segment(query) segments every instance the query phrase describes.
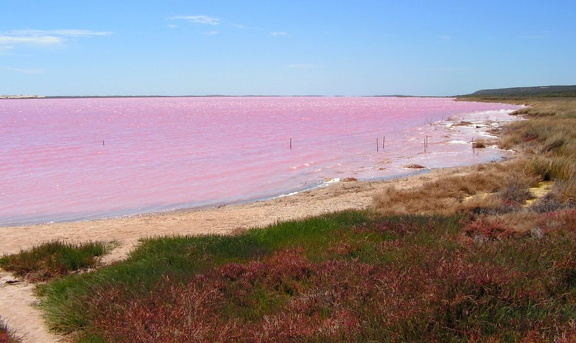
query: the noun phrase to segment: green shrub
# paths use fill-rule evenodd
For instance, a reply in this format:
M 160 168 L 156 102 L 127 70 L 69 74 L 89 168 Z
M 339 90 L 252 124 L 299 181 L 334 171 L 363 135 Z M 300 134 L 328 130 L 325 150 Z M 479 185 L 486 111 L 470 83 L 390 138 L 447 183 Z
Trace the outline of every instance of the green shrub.
M 43 286 L 44 303 L 53 327 L 61 331 L 80 333 L 80 342 L 173 342 L 177 341 L 254 342 L 299 342 L 511 341 L 553 341 L 562 337 L 573 337 L 576 333 L 571 323 L 576 313 L 576 233 L 571 226 L 562 225 L 545 230 L 539 238 L 514 233 L 503 224 L 484 221 L 470 222 L 460 217 L 403 216 L 383 217 L 369 212 L 347 212 L 273 225 L 265 229 L 249 230 L 236 236 L 174 237 L 145 240 L 127 261 L 87 274 L 73 275 Z M 562 214 L 565 221 L 575 220 L 573 211 Z
M 66 275 L 72 272 L 95 267 L 98 263 L 99 259 L 106 251 L 106 245 L 102 243 L 86 243 L 77 245 L 54 241 L 37 246 L 28 251 L 22 251 L 16 254 L 4 256 L 0 258 L 0 267 L 15 274 L 33 281 L 44 281 L 56 277 Z

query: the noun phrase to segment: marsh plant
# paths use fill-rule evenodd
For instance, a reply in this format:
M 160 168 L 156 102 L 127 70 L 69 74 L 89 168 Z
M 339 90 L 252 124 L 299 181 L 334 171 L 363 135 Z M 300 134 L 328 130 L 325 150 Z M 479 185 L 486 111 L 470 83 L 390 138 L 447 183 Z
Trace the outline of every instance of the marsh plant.
M 24 277 L 31 281 L 45 281 L 55 277 L 63 276 L 77 271 L 92 268 L 97 266 L 100 258 L 107 252 L 107 244 L 97 242 L 80 244 L 70 244 L 59 241 L 53 241 L 16 254 L 0 257 L 0 267 L 15 274 L 17 276 Z
M 21 341 L 5 324 L 0 317 L 0 342 L 3 343 L 20 343 Z
M 222 342 L 320 342 L 493 341 L 568 342 L 576 337 L 573 319 L 576 314 L 576 231 L 575 225 L 543 229 L 539 238 L 517 232 L 502 223 L 474 221 L 462 216 L 382 216 L 367 212 L 344 212 L 242 232 L 235 236 L 171 237 L 147 240 L 124 262 L 92 273 L 71 276 L 43 287 L 44 302 L 52 327 L 64 333 L 77 333 L 80 342 L 173 342 L 177 341 Z M 564 213 L 564 221 L 576 221 L 576 211 Z

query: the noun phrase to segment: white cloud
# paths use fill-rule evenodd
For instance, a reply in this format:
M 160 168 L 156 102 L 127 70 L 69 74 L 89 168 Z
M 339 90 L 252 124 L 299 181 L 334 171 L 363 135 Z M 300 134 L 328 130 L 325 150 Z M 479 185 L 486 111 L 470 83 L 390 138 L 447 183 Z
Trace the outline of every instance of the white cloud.
M 217 31 L 207 31 L 209 32 L 204 32 L 204 35 L 215 36 L 213 35 L 218 35 L 219 32 Z
M 63 40 L 59 37 L 46 35 L 40 36 L 20 36 L 0 35 L 0 45 L 6 45 L 13 46 L 18 44 L 37 45 L 51 45 L 60 44 Z
M 62 29 L 60 30 L 12 30 L 7 32 L 8 35 L 21 36 L 44 36 L 49 35 L 67 37 L 94 36 L 107 36 L 112 34 L 111 32 L 97 31 L 84 30 L 78 29 Z
M 280 31 L 275 31 L 270 33 L 271 36 L 288 36 L 290 35 L 286 32 Z
M 183 20 L 191 22 L 196 24 L 213 25 L 219 25 L 220 23 L 220 19 L 218 18 L 202 15 L 193 15 L 191 16 L 176 16 L 171 18 L 174 20 Z
M 66 38 L 76 37 L 107 36 L 113 34 L 110 32 L 95 31 L 72 29 L 65 29 L 63 30 L 12 30 L 4 33 L 0 33 L 0 46 L 7 48 L 13 48 L 18 45 L 24 45 L 45 46 L 62 44 Z

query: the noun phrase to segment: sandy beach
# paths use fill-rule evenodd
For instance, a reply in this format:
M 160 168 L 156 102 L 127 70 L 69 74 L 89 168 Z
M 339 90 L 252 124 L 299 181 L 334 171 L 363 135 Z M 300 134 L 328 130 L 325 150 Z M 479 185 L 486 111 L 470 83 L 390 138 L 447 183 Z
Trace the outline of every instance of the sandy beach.
M 0 234 L 3 238 L 0 242 L 0 254 L 12 254 L 52 240 L 60 240 L 73 243 L 91 241 L 115 242 L 117 246 L 103 262 L 108 263 L 125 258 L 141 238 L 172 235 L 228 234 L 236 230 L 265 227 L 276 222 L 297 219 L 347 209 L 364 209 L 370 207 L 373 194 L 393 184 L 397 187 L 411 187 L 433 178 L 452 173 L 456 170 L 467 169 L 463 167 L 431 170 L 415 176 L 383 181 L 368 182 L 354 181 L 345 181 L 288 196 L 268 200 L 236 205 L 219 206 L 214 208 L 185 210 L 88 221 L 55 223 L 14 227 L 0 227 Z

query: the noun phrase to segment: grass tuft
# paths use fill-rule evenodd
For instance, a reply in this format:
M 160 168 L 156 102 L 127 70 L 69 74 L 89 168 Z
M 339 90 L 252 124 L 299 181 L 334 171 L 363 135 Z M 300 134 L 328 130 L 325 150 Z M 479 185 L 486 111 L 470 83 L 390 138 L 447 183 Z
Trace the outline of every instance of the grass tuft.
M 512 207 L 521 205 L 528 197 L 527 189 L 538 180 L 526 171 L 526 163 L 512 161 L 507 163 L 478 166 L 471 174 L 450 176 L 439 180 L 426 182 L 420 187 L 409 189 L 398 189 L 391 187 L 374 196 L 373 201 L 374 209 L 383 214 L 439 214 L 448 215 L 465 211 L 470 211 L 476 208 L 487 209 L 496 209 L 505 213 Z M 491 193 L 492 197 L 484 196 Z
M 15 335 L 5 324 L 0 317 L 0 343 L 17 343 L 21 342 L 21 340 L 15 336 Z
M 0 267 L 13 273 L 18 276 L 23 277 L 31 281 L 44 281 L 69 274 L 76 271 L 89 269 L 97 266 L 100 257 L 106 253 L 107 249 L 105 244 L 101 243 L 88 243 L 75 245 L 58 241 L 54 241 L 35 247 L 28 251 L 22 251 L 17 254 L 4 256 L 0 258 Z
M 487 144 L 485 140 L 479 139 L 481 140 L 475 140 L 472 145 L 474 149 L 483 149 L 487 147 Z

